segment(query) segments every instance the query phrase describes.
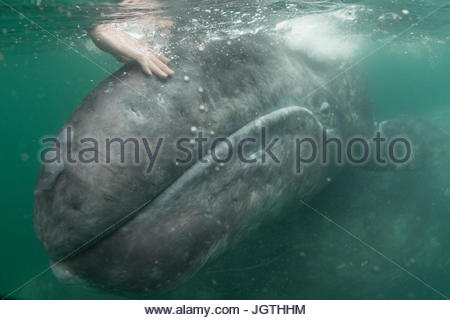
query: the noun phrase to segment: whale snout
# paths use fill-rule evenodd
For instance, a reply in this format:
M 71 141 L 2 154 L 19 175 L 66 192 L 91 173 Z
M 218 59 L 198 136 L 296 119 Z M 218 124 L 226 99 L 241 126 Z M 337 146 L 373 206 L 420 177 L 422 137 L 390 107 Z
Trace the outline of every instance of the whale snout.
M 121 292 L 142 293 L 151 294 L 168 290 L 194 273 L 209 259 L 229 226 L 205 212 L 203 204 L 190 204 L 186 201 L 173 200 L 173 192 L 150 201 L 133 212 L 123 208 L 122 216 L 127 219 L 111 221 L 108 209 L 114 204 L 114 200 L 106 196 L 101 186 L 92 184 L 81 175 L 79 170 L 74 172 L 70 166 L 66 165 L 57 170 L 50 170 L 44 165 L 41 171 L 35 194 L 35 228 L 39 239 L 50 256 L 53 274 L 60 280 L 67 283 L 87 283 L 113 292 L 119 288 Z M 185 183 L 180 190 L 187 190 Z M 126 207 L 117 205 L 116 210 Z M 121 202 L 126 202 L 124 197 Z

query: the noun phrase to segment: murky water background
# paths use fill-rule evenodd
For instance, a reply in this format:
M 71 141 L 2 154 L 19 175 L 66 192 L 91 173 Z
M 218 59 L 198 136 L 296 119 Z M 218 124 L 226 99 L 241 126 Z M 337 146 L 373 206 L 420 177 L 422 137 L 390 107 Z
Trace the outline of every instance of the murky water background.
M 443 156 L 435 166 L 416 172 L 389 173 L 351 172 L 342 175 L 311 204 L 327 214 L 365 242 L 386 256 L 382 256 L 302 205 L 289 205 L 282 216 L 262 226 L 205 268 L 190 281 L 160 298 L 266 298 L 270 299 L 341 298 L 416 298 L 433 299 L 450 294 L 450 158 Z M 59 283 L 47 269 L 49 262 L 46 254 L 36 239 L 33 228 L 33 193 L 39 168 L 38 153 L 40 149 L 39 139 L 57 132 L 89 91 L 120 66 L 113 58 L 95 48 L 84 30 L 97 23 L 112 19 L 128 20 L 142 11 L 119 11 L 113 3 L 105 1 L 20 1 L 0 0 L 0 85 L 2 148 L 0 161 L 2 170 L 0 228 L 1 249 L 0 294 L 6 295 L 14 290 L 12 298 L 114 298 L 91 289 Z M 207 41 L 216 37 L 235 38 L 245 32 L 262 32 L 289 18 L 304 17 L 299 43 L 325 54 L 344 54 L 346 46 L 359 45 L 355 58 L 369 77 L 372 102 L 378 121 L 405 113 L 430 120 L 437 126 L 450 133 L 450 2 L 437 0 L 295 1 L 200 1 L 171 1 L 167 3 L 166 13 L 177 21 L 177 27 L 186 32 L 186 41 Z M 322 25 L 337 23 L 343 42 L 333 44 Z

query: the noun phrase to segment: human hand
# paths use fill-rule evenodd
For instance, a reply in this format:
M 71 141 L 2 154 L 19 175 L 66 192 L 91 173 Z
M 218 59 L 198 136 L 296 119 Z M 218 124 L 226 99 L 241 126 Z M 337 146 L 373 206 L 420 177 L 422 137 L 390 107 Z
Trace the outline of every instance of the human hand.
M 161 78 L 166 78 L 169 76 L 174 74 L 174 71 L 167 66 L 167 65 L 171 60 L 160 53 L 157 53 L 150 49 L 148 49 L 144 52 L 140 53 L 135 59 L 139 64 L 144 72 L 149 75 L 155 74 L 157 76 Z
M 108 24 L 104 24 L 95 27 L 89 32 L 95 44 L 101 49 L 115 56 L 117 60 L 127 63 L 135 61 L 140 65 L 144 73 L 150 75 L 154 74 L 161 78 L 166 78 L 175 73 L 167 65 L 170 61 L 170 59 L 148 47 L 148 45 L 141 43 L 124 32 L 115 28 Z

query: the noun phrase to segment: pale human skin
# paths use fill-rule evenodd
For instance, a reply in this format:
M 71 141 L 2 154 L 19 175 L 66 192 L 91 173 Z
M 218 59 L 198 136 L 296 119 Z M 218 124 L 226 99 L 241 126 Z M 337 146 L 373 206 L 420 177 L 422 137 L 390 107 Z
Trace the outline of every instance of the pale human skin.
M 139 64 L 144 72 L 149 75 L 155 75 L 161 78 L 167 78 L 175 73 L 167 64 L 172 61 L 149 46 L 150 39 L 137 40 L 125 32 L 117 28 L 115 24 L 112 22 L 99 25 L 90 30 L 89 33 L 93 41 L 100 49 L 113 55 L 117 60 L 127 63 L 135 61 Z M 156 25 L 160 27 L 168 27 L 174 24 L 172 20 L 163 18 L 156 14 L 161 6 L 158 0 L 124 0 L 118 6 L 131 10 L 136 9 L 136 12 L 148 11 L 148 14 L 133 17 L 133 22 L 142 25 Z

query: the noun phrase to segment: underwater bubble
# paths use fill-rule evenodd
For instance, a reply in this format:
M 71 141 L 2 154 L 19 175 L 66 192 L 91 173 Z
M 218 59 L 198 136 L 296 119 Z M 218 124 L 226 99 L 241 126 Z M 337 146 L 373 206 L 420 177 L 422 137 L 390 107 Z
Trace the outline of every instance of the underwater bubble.
M 328 102 L 324 102 L 324 104 L 323 102 L 320 108 L 320 112 L 325 113 L 329 111 L 330 107 L 329 103 Z
M 373 266 L 372 270 L 375 272 L 378 272 L 382 269 L 378 266 Z
M 444 191 L 444 196 L 446 197 L 450 197 L 450 188 L 446 188 Z
M 188 82 L 190 79 L 191 78 L 187 75 L 185 75 L 183 79 L 184 79 L 184 81 Z
M 199 51 L 204 51 L 206 48 L 207 47 L 203 44 L 202 44 L 198 46 Z
M 194 126 L 193 126 L 190 128 L 190 132 L 194 134 L 195 133 L 198 131 L 198 127 Z
M 231 45 L 232 43 L 231 39 L 230 41 L 229 39 L 227 42 L 227 45 Z
M 210 131 L 210 135 L 213 135 L 211 136 L 215 135 L 215 131 Z
M 22 153 L 20 156 L 21 160 L 24 162 L 28 161 L 30 158 L 29 154 L 25 153 Z
M 402 12 L 403 15 L 408 15 L 409 14 L 409 10 L 405 9 L 403 9 Z
M 199 93 L 203 93 L 204 91 L 205 90 L 201 87 L 199 87 L 198 90 Z
M 200 111 L 207 112 L 209 111 L 209 108 L 207 104 L 201 104 L 199 107 Z

